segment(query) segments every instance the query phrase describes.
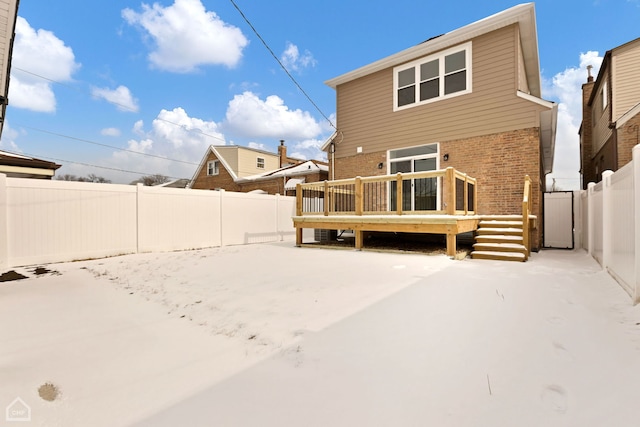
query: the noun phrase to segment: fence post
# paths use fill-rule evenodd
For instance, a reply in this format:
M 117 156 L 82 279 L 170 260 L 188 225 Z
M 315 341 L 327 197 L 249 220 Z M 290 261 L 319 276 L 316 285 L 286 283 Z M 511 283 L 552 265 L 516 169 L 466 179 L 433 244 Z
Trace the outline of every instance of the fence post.
M 8 268 L 9 266 L 8 260 L 9 256 L 8 239 L 8 207 L 6 179 L 6 175 L 1 173 L 0 174 L 0 271 Z
M 143 183 L 137 183 L 136 186 L 136 253 L 140 253 L 140 238 L 141 230 L 140 232 L 141 216 L 141 194 L 143 190 Z
M 603 228 L 602 232 L 603 244 L 603 260 L 602 264 L 603 269 L 607 270 L 611 261 L 612 255 L 612 246 L 611 237 L 613 229 L 612 219 L 613 217 L 612 212 L 614 208 L 613 205 L 613 196 L 611 190 L 611 177 L 614 172 L 607 170 L 602 173 L 603 208 L 602 209 Z
M 220 223 L 218 224 L 219 228 L 220 236 L 220 247 L 224 247 L 225 246 L 224 237 L 224 228 L 223 224 L 225 223 L 224 200 L 225 190 L 223 189 L 219 189 L 221 190 L 218 190 L 220 198 L 220 212 L 219 219 Z
M 636 304 L 640 302 L 640 144 L 633 147 L 632 152 L 634 197 L 634 228 L 635 226 L 634 264 L 633 303 Z
M 588 244 L 587 251 L 590 256 L 593 257 L 594 238 L 595 234 L 594 202 L 593 198 L 594 190 L 596 183 L 590 182 L 587 187 L 587 203 L 588 221 L 587 228 Z

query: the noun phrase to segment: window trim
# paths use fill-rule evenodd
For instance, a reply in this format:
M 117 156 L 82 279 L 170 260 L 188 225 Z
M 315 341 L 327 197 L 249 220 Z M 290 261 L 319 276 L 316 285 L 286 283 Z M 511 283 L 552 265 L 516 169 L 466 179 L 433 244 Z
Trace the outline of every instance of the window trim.
M 219 175 L 219 167 L 220 163 L 219 160 L 212 160 L 207 162 L 207 176 L 214 176 Z M 212 169 L 213 173 L 209 173 Z M 213 165 L 213 168 L 211 168 L 211 165 Z
M 472 41 L 464 43 L 428 56 L 422 57 L 413 61 L 397 66 L 393 68 L 393 111 L 400 111 L 405 109 L 427 104 L 467 94 L 472 93 Z M 466 89 L 445 95 L 445 76 L 454 73 L 445 73 L 445 57 L 461 51 L 465 51 Z M 419 92 L 420 82 L 420 65 L 436 60 L 439 59 L 439 96 L 421 101 L 420 100 Z M 414 82 L 415 90 L 415 102 L 398 107 L 399 76 L 400 72 L 404 71 L 413 67 L 415 71 L 415 78 Z
M 265 169 L 265 158 L 263 157 L 257 157 L 256 160 L 256 168 L 261 169 Z

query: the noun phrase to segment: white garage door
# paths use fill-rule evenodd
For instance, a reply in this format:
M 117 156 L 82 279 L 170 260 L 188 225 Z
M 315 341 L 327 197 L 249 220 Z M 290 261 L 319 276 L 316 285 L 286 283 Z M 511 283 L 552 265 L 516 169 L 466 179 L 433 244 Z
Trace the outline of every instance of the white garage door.
M 574 249 L 573 219 L 574 217 L 573 208 L 573 192 L 553 192 L 544 194 L 544 247 L 551 248 L 559 248 Z

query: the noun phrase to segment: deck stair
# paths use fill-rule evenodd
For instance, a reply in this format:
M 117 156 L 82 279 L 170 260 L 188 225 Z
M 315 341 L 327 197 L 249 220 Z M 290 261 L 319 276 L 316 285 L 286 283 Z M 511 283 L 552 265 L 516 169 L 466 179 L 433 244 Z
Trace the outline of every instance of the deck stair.
M 523 228 L 522 216 L 518 215 L 500 215 L 498 216 L 484 216 L 480 222 L 476 233 L 475 242 L 471 256 L 474 259 L 504 260 L 507 261 L 518 261 L 522 262 L 527 260 L 527 249 L 523 243 Z

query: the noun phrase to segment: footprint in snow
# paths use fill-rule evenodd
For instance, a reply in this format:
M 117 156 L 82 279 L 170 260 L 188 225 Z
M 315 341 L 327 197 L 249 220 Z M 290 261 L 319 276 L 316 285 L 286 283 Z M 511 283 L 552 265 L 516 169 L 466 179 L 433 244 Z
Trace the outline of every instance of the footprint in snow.
M 560 414 L 564 414 L 567 409 L 567 393 L 564 388 L 556 384 L 552 384 L 544 388 L 541 395 L 541 398 L 546 407 L 555 412 Z

